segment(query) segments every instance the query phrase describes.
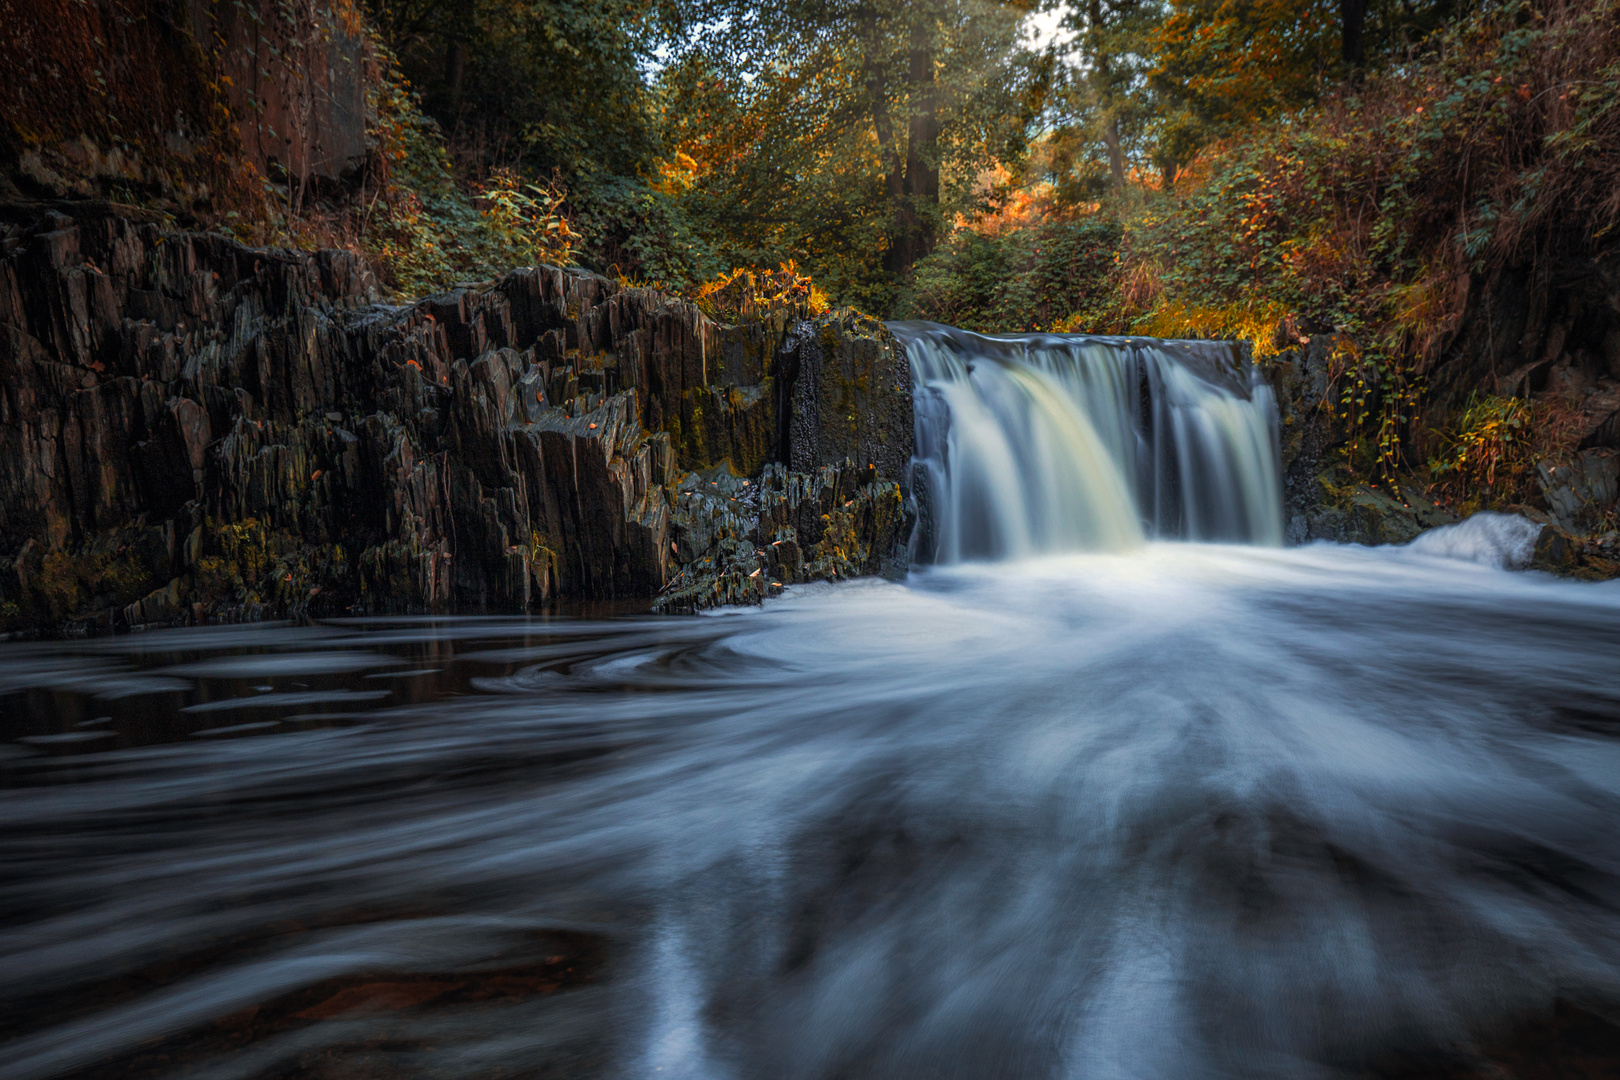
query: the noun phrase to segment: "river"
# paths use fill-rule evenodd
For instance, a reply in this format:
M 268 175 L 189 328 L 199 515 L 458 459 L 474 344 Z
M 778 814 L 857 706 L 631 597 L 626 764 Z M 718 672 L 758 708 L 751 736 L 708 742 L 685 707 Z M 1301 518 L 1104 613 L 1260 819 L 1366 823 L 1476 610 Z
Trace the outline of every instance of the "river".
M 1608 1010 L 1620 997 L 1620 677 L 1620 590 L 1506 571 L 1468 559 L 1490 544 L 1421 550 L 1153 543 L 1138 551 L 937 567 L 894 582 L 807 587 L 759 608 L 688 619 L 436 619 L 180 630 L 0 650 L 7 734 L 0 842 L 5 1076 L 1149 1077 L 1415 1075 L 1411 1063 L 1493 1061 L 1568 1027 L 1620 1061 Z

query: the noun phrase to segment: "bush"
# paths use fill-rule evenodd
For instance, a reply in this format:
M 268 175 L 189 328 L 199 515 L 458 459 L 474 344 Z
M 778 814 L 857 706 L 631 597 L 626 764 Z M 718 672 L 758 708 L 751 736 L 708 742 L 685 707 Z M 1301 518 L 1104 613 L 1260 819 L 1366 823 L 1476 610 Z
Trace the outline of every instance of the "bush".
M 377 266 L 385 282 L 405 298 L 427 294 L 460 281 L 490 279 L 515 266 L 545 262 L 569 266 L 580 238 L 563 212 L 567 194 L 555 179 L 545 184 L 531 182 L 512 169 L 495 169 L 487 181 L 465 190 L 458 184 L 438 123 L 425 115 L 398 67 L 384 50 L 384 75 L 376 89 L 378 154 L 385 171 L 360 244 Z
M 795 264 L 790 261 L 782 264 L 776 272 L 739 268 L 701 285 L 693 293 L 693 299 L 706 314 L 717 321 L 734 324 L 747 320 L 767 317 L 781 310 L 799 318 L 809 318 L 824 313 L 830 305 L 826 294 L 806 276 L 799 273 Z
M 911 294 L 900 306 L 901 317 L 931 319 L 969 330 L 996 332 L 1066 329 L 1117 330 L 1118 308 L 1112 282 L 1120 235 L 1118 224 L 1099 215 L 991 232 L 962 228 L 936 252 L 916 263 Z
M 1427 464 L 1432 482 L 1430 492 L 1440 502 L 1461 515 L 1530 501 L 1535 495 L 1535 467 L 1540 461 L 1564 461 L 1575 447 L 1582 417 L 1579 408 L 1563 398 L 1551 397 L 1532 402 L 1515 397 L 1474 394 L 1446 428 L 1431 435 L 1434 452 Z

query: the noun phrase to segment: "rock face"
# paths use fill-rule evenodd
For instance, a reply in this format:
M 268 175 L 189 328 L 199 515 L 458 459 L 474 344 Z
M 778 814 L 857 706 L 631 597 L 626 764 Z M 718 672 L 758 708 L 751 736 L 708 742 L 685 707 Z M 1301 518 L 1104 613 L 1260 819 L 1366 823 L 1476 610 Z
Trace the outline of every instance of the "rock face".
M 909 470 L 914 426 L 910 365 L 902 345 L 880 321 L 848 311 L 797 326 L 785 341 L 781 353 L 780 426 L 784 440 L 780 458 L 801 472 L 847 459 L 887 477 L 904 477 Z
M 1318 540 L 1376 545 L 1409 542 L 1426 529 L 1455 522 L 1457 518 L 1429 500 L 1418 482 L 1406 478 L 1394 489 L 1373 486 L 1345 475 L 1335 461 L 1352 434 L 1337 417 L 1335 391 L 1330 374 L 1330 361 L 1337 339 L 1332 335 L 1315 335 L 1280 355 L 1264 368 L 1278 399 L 1284 481 L 1285 539 L 1292 545 Z
M 1339 461 L 1352 433 L 1336 414 L 1329 363 L 1337 340 L 1331 335 L 1316 335 L 1283 353 L 1265 369 L 1278 397 L 1281 422 L 1287 540 L 1297 544 L 1319 539 L 1370 544 L 1407 543 L 1426 529 L 1456 521 L 1456 517 L 1427 498 L 1422 481 L 1404 476 L 1394 488 L 1374 487 L 1346 475 Z M 1575 453 L 1566 463 L 1541 462 L 1536 471 L 1539 505 L 1505 507 L 1544 526 L 1531 566 L 1574 576 L 1598 578 L 1620 576 L 1620 534 L 1614 528 L 1620 503 L 1620 455 L 1613 434 L 1620 422 L 1620 386 L 1611 387 L 1609 379 L 1594 377 L 1541 392 L 1559 394 L 1575 424 Z M 1519 390 L 1529 389 L 1521 378 Z
M 368 84 L 374 89 L 379 60 L 351 8 L 318 0 L 164 0 L 3 0 L 0 8 L 0 126 L 0 192 L 7 197 L 136 197 L 191 219 L 219 220 L 230 208 L 250 214 L 262 195 L 263 178 L 290 177 L 300 197 L 358 179 L 376 145 L 368 135 Z
M 1440 423 L 1475 391 L 1524 397 L 1548 391 L 1570 397 L 1593 415 L 1584 447 L 1620 445 L 1620 382 L 1620 247 L 1610 242 L 1606 249 L 1590 255 L 1550 254 L 1530 266 L 1502 267 L 1485 276 L 1476 274 L 1463 283 L 1449 340 L 1429 377 L 1428 423 Z
M 557 597 L 654 597 L 678 570 L 730 535 L 683 503 L 682 476 L 696 469 L 762 478 L 753 488 L 792 508 L 756 516 L 757 552 L 791 524 L 829 577 L 888 567 L 896 518 L 887 508 L 904 502 L 893 476 L 851 465 L 811 473 L 764 469 L 800 445 L 778 433 L 777 394 L 795 392 L 776 364 L 786 318 L 727 328 L 687 303 L 582 272 L 543 267 L 515 271 L 488 287 L 455 290 L 405 307 L 383 305 L 365 261 L 346 253 L 252 250 L 215 236 L 168 233 L 109 214 L 11 211 L 0 230 L 0 621 L 9 626 L 96 628 L 276 614 L 477 610 L 524 612 Z M 910 440 L 891 446 L 859 423 L 839 434 L 883 461 L 910 458 Z M 826 535 L 852 529 L 856 541 L 825 549 Z M 839 344 L 829 362 L 848 364 Z
M 739 479 L 723 469 L 691 474 L 681 482 L 677 503 L 684 564 L 654 606 L 661 611 L 686 612 L 730 604 L 757 603 L 790 584 L 868 576 L 900 577 L 907 571 L 908 544 L 916 513 L 901 486 L 847 460 L 802 474 L 774 464 L 766 466 L 758 480 Z

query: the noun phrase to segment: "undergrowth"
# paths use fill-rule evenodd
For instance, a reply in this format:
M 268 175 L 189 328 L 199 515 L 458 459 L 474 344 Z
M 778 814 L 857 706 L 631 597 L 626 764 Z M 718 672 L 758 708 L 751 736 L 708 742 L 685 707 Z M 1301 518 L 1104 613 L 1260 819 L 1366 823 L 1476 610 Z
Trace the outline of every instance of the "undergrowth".
M 1099 332 L 1122 331 L 1122 307 L 1112 281 L 1120 234 L 1119 225 L 1104 216 L 1092 216 L 1069 220 L 1052 220 L 1026 227 L 995 231 L 981 227 L 960 229 L 941 249 L 916 264 L 910 296 L 901 303 L 900 317 L 926 318 L 975 331 L 1064 330 L 1081 321 Z
M 1471 396 L 1449 425 L 1431 435 L 1433 451 L 1428 463 L 1432 494 L 1438 502 L 1460 515 L 1527 502 L 1533 497 L 1537 462 L 1564 460 L 1575 447 L 1580 412 L 1564 398 L 1549 397 L 1533 401 L 1478 393 Z
M 404 296 L 420 295 L 459 281 L 488 280 L 516 266 L 544 263 L 568 266 L 581 239 L 573 229 L 565 209 L 567 194 L 557 179 L 537 183 L 508 168 L 496 168 L 484 182 L 463 187 L 457 181 L 445 140 L 436 122 L 425 114 L 395 62 L 384 51 L 385 69 L 375 88 L 378 154 L 386 166 L 386 178 L 374 195 L 360 243 L 391 287 Z
M 738 268 L 699 285 L 691 291 L 691 298 L 706 314 L 720 322 L 735 323 L 750 319 L 767 317 L 777 312 L 785 312 L 800 318 L 814 317 L 826 311 L 830 305 L 826 293 L 790 261 L 782 263 L 775 271 L 752 268 Z

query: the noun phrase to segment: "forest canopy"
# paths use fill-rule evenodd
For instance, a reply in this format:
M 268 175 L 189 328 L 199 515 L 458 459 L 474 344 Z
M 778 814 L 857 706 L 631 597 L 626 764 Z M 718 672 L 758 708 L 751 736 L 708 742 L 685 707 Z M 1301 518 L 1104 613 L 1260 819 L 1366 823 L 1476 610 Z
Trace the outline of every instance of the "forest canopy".
M 1246 339 L 1261 358 L 1314 335 L 1336 335 L 1350 395 L 1342 406 L 1386 469 L 1420 408 L 1438 425 L 1480 385 L 1477 375 L 1441 377 L 1441 361 L 1485 286 L 1562 261 L 1607 257 L 1620 224 L 1620 0 L 785 0 L 768 6 L 739 0 L 246 0 L 228 5 L 158 5 L 152 0 L 45 0 L 44 14 L 0 20 L 0 42 L 28 64 L 0 81 L 7 105 L 0 141 L 6 184 L 149 206 L 177 221 L 260 243 L 361 250 L 397 297 L 416 297 L 536 262 L 573 265 L 739 311 L 782 292 L 887 318 L 930 318 L 981 331 L 1077 331 Z M 1620 349 L 1563 335 L 1596 357 Z
M 444 174 L 475 195 L 496 175 L 542 184 L 582 266 L 625 279 L 708 296 L 781 266 L 814 281 L 816 295 L 884 317 L 927 318 L 982 331 L 1052 330 L 1247 339 L 1261 358 L 1313 334 L 1334 334 L 1356 472 L 1384 476 L 1444 441 L 1448 415 L 1464 416 L 1472 383 L 1430 384 L 1479 284 L 1555 258 L 1594 258 L 1611 247 L 1620 218 L 1620 0 L 789 0 L 767 6 L 736 0 L 370 0 L 377 30 L 443 150 Z
M 370 0 L 376 31 L 443 141 L 456 182 L 474 193 L 501 169 L 567 192 L 566 213 L 584 241 L 576 256 L 591 268 L 688 289 L 739 266 L 772 268 L 791 259 L 835 297 L 881 314 L 920 313 L 932 303 L 1000 311 L 1021 325 L 1091 322 L 1075 275 L 1029 265 L 1044 247 L 1020 231 L 1119 238 L 1118 260 L 1140 270 L 1124 316 L 1145 317 L 1143 287 L 1222 286 L 1203 300 L 1241 301 L 1243 266 L 1199 247 L 1200 215 L 1236 213 L 1233 186 L 1246 168 L 1261 187 L 1307 183 L 1313 202 L 1276 219 L 1278 191 L 1255 204 L 1271 216 L 1266 235 L 1298 227 L 1300 234 L 1248 254 L 1248 271 L 1326 251 L 1319 212 L 1349 192 L 1333 189 L 1330 130 L 1355 154 L 1398 152 L 1390 141 L 1428 145 L 1439 155 L 1458 133 L 1422 111 L 1427 98 L 1456 114 L 1456 95 L 1499 94 L 1504 80 L 1543 77 L 1522 65 L 1585 25 L 1584 71 L 1566 73 L 1605 117 L 1613 102 L 1589 87 L 1612 85 L 1614 8 L 1609 0 L 1471 5 L 1445 0 L 1081 0 L 1043 7 L 989 0 L 796 0 L 770 5 L 714 0 Z M 1026 281 L 1013 289 L 1041 295 L 1020 307 L 963 298 L 976 252 L 994 263 L 988 277 L 1065 278 L 1068 298 Z M 1256 231 L 1232 220 L 1224 243 L 1246 246 Z M 1589 139 L 1607 122 L 1596 113 L 1569 121 Z M 1397 194 L 1391 188 L 1356 195 L 1376 210 Z M 1036 20 L 1056 33 L 1032 37 Z

